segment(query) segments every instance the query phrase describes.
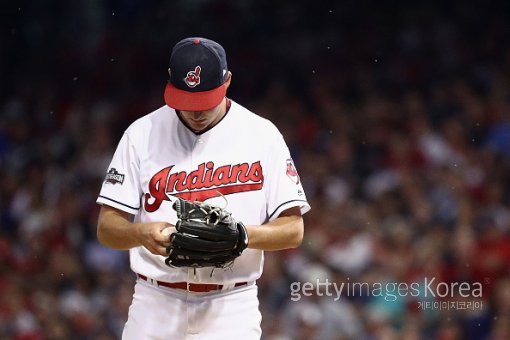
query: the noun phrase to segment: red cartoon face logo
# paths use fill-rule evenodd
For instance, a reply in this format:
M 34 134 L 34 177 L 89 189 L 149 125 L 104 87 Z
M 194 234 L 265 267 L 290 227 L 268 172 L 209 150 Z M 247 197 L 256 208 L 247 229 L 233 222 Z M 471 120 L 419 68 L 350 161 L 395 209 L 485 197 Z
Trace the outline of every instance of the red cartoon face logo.
M 196 65 L 195 70 L 191 71 L 188 72 L 186 77 L 184 80 L 188 87 L 193 88 L 199 84 L 200 84 L 200 77 L 201 67 Z
M 294 182 L 297 184 L 299 184 L 300 180 L 298 173 L 293 163 L 292 159 L 287 159 L 286 161 L 287 165 L 286 172 L 287 176 Z

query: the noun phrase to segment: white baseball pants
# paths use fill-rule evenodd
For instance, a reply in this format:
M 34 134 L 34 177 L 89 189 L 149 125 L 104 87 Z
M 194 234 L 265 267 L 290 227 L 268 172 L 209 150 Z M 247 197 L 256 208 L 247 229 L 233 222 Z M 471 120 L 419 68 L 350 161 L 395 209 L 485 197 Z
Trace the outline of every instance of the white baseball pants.
M 235 288 L 230 290 L 205 293 L 188 292 L 183 290 L 155 286 L 146 281 L 138 280 L 135 286 L 132 303 L 129 309 L 128 319 L 125 325 L 122 336 L 122 340 L 142 340 L 147 339 L 176 340 L 199 339 L 210 340 L 219 339 L 223 340 L 234 339 L 252 340 L 261 338 L 261 316 L 257 294 L 258 290 L 256 284 Z

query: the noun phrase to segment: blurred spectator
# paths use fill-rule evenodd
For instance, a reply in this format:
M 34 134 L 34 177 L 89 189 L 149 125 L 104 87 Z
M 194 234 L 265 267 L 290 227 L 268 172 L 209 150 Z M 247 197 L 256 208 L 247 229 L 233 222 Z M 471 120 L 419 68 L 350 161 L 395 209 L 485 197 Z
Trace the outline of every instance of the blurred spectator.
M 255 1 L 76 1 L 49 1 L 17 4 L 2 11 L 0 84 L 0 339 L 119 339 L 129 308 L 133 275 L 125 264 L 127 253 L 107 250 L 95 240 L 96 197 L 114 147 L 129 122 L 161 104 L 170 46 L 184 36 L 209 35 L 234 51 L 228 63 L 234 75 L 249 87 L 231 88 L 231 95 L 275 122 L 286 137 L 313 209 L 305 217 L 305 240 L 298 250 L 266 253 L 265 273 L 259 283 L 264 339 L 399 339 L 510 339 L 510 74 L 510 28 L 507 2 L 451 2 L 411 4 L 319 2 L 309 5 L 285 0 L 268 4 Z M 293 302 L 289 296 L 292 282 L 314 282 L 321 278 L 337 283 L 420 283 L 417 296 L 400 296 L 394 301 L 362 293 L 337 299 L 315 294 Z M 424 278 L 443 284 L 481 283 L 482 297 L 462 297 L 458 291 L 445 297 L 424 297 Z M 452 310 L 423 309 L 426 302 L 457 302 Z M 469 302 L 477 308 L 460 308 Z

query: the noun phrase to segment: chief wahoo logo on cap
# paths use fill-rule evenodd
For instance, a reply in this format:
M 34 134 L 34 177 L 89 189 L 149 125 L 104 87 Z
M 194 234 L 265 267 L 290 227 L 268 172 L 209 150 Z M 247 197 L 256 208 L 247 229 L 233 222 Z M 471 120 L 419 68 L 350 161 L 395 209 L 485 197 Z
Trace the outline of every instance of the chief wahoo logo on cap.
M 200 77 L 201 67 L 196 65 L 195 70 L 191 71 L 188 72 L 186 77 L 184 80 L 188 87 L 193 88 L 199 84 L 200 84 Z

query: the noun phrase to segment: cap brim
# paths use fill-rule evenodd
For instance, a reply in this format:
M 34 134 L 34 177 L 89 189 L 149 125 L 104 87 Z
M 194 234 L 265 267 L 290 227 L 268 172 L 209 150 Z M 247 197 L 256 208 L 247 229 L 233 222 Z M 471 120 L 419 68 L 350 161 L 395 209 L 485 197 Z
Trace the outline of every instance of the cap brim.
M 170 107 L 178 110 L 191 111 L 203 111 L 211 109 L 220 104 L 226 94 L 226 85 L 224 84 L 212 90 L 200 92 L 191 92 L 182 90 L 177 88 L 168 81 L 164 94 L 165 103 Z

